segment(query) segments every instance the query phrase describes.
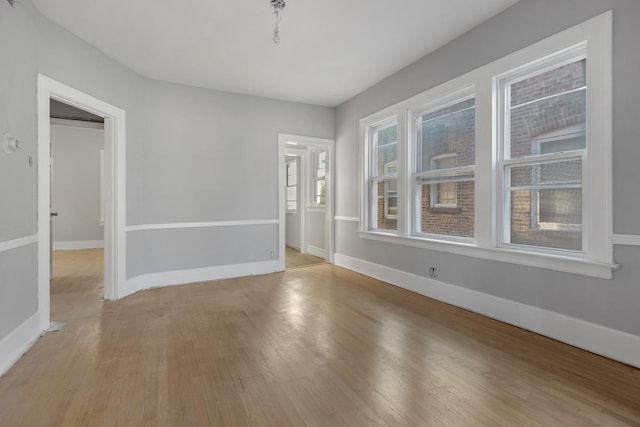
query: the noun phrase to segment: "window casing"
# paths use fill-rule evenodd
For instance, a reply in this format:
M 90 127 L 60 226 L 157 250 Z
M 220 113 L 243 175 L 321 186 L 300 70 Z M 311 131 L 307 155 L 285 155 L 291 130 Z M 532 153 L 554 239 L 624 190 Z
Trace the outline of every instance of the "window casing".
M 368 223 L 372 230 L 379 230 L 389 233 L 397 231 L 398 207 L 398 129 L 395 119 L 389 119 L 369 127 L 367 144 L 370 154 L 368 167 L 369 173 L 367 188 L 369 203 L 369 209 Z
M 394 243 L 510 263 L 526 265 L 610 279 L 613 268 L 611 176 L 611 16 L 608 12 L 572 28 L 364 118 L 360 121 L 362 172 L 360 238 Z M 473 100 L 474 132 L 473 144 L 457 130 L 460 126 L 444 121 L 430 131 L 447 133 L 446 144 L 426 141 L 421 134 L 435 116 L 446 116 L 455 105 Z M 517 102 L 509 98 L 514 91 L 526 92 L 541 75 L 561 74 L 568 85 L 559 89 L 548 85 Z M 383 167 L 391 158 L 379 157 L 379 132 L 394 126 L 397 137 L 394 150 L 398 166 Z M 461 219 L 451 231 L 438 222 L 437 217 L 460 218 L 464 200 L 473 207 L 465 221 L 464 234 Z M 519 120 L 532 130 L 520 142 L 512 144 L 512 136 L 518 133 Z M 397 199 L 397 208 L 390 211 L 384 201 L 390 197 Z M 474 154 L 472 162 L 466 160 L 459 146 Z M 517 109 L 530 112 L 528 120 L 513 113 Z M 544 111 L 557 123 L 544 124 Z M 393 226 L 388 225 L 390 213 L 396 216 Z M 424 155 L 430 144 L 437 147 Z M 469 105 L 454 108 L 463 112 Z

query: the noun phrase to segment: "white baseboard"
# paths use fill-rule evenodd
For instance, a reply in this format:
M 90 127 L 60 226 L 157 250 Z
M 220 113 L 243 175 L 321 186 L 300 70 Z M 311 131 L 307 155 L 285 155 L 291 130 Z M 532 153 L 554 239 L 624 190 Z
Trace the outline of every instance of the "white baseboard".
M 53 250 L 74 250 L 91 249 L 104 248 L 104 240 L 85 240 L 81 241 L 61 241 L 53 242 Z
M 307 253 L 311 255 L 325 259 L 326 259 L 326 250 L 312 245 L 307 245 Z
M 269 261 L 209 267 L 193 269 L 146 274 L 138 276 L 128 279 L 123 294 L 117 297 L 121 298 L 125 297 L 139 291 L 169 286 L 240 277 L 255 275 L 267 274 L 280 271 L 278 259 Z
M 0 340 L 0 377 L 6 373 L 32 346 L 36 342 L 40 335 L 41 331 L 39 327 L 40 313 L 36 312 L 7 336 Z
M 334 261 L 337 265 L 420 294 L 505 322 L 615 360 L 640 368 L 640 336 L 634 335 L 550 311 L 509 300 L 394 269 L 340 254 L 334 254 Z

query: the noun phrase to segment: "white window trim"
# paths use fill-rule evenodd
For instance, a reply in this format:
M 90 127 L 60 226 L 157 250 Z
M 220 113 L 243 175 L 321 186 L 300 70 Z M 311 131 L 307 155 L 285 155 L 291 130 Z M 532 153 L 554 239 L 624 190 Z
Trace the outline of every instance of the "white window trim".
M 612 278 L 612 270 L 618 267 L 613 261 L 612 194 L 612 59 L 612 12 L 609 11 L 427 91 L 393 105 L 360 120 L 360 146 L 361 168 L 360 237 L 365 238 L 433 250 L 608 279 Z M 502 228 L 498 207 L 502 205 L 504 196 L 497 184 L 503 178 L 497 167 L 498 151 L 494 141 L 501 127 L 494 120 L 494 111 L 502 101 L 495 93 L 501 76 L 533 62 L 586 42 L 588 59 L 587 63 L 588 89 L 587 133 L 589 140 L 600 143 L 588 143 L 583 176 L 583 186 L 590 188 L 591 196 L 582 199 L 584 206 L 583 227 L 588 228 L 584 254 L 566 253 L 562 251 L 530 250 L 513 245 L 507 248 L 500 247 L 498 230 Z M 413 194 L 415 175 L 406 172 L 412 170 L 412 146 L 407 141 L 413 130 L 412 112 L 430 105 L 437 105 L 460 89 L 472 87 L 476 97 L 476 164 L 475 168 L 476 236 L 472 243 L 441 240 L 436 236 L 414 236 L 411 231 L 415 201 L 406 193 Z M 396 121 L 398 128 L 398 233 L 370 229 L 370 204 L 369 181 L 370 129 L 386 120 Z M 598 162 L 589 162 L 590 158 L 598 159 Z
M 311 191 L 309 192 L 310 198 L 309 206 L 313 208 L 324 209 L 326 205 L 326 192 L 325 195 L 325 203 L 321 204 L 317 203 L 316 196 L 316 183 L 320 181 L 325 181 L 325 189 L 326 187 L 326 178 L 327 170 L 326 165 L 328 154 L 327 150 L 321 149 L 314 149 L 316 148 L 310 150 L 311 154 L 310 158 L 312 174 L 311 181 Z M 325 161 L 325 175 L 322 177 L 318 177 L 317 156 L 324 151 L 326 156 Z

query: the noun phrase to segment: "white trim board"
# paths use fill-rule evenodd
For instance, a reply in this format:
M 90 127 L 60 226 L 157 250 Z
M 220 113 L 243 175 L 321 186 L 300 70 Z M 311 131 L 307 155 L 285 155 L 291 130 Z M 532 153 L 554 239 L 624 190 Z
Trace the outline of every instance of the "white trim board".
M 325 259 L 325 261 L 327 257 L 325 249 L 315 246 L 311 245 L 307 245 L 307 253 L 314 256 Z
M 0 242 L 0 252 L 3 252 L 11 250 L 32 244 L 38 243 L 38 235 L 32 235 L 25 237 L 19 238 L 6 241 Z
M 613 234 L 613 241 L 614 245 L 640 246 L 640 235 Z
M 360 222 L 360 218 L 359 217 L 341 216 L 336 216 L 333 218 L 337 221 L 356 222 Z
M 0 377 L 4 375 L 32 346 L 37 340 L 41 333 L 40 326 L 40 313 L 36 312 L 8 335 L 0 340 Z
M 146 274 L 134 277 L 127 280 L 126 288 L 123 292 L 122 297 L 130 295 L 139 291 L 170 286 L 225 279 L 257 275 L 267 274 L 279 271 L 279 260 L 270 260 L 270 261 L 218 266 L 154 273 Z
M 557 313 L 494 296 L 383 266 L 341 254 L 335 254 L 334 259 L 337 265 L 437 300 L 463 308 L 497 320 L 505 322 L 615 360 L 640 368 L 640 336 L 634 335 Z
M 104 248 L 104 240 L 85 240 L 81 241 L 61 241 L 53 242 L 53 251 L 64 250 L 72 250 L 93 249 Z
M 125 231 L 130 232 L 149 230 L 178 229 L 191 228 L 225 227 L 238 226 L 268 225 L 275 224 L 279 224 L 279 219 L 267 219 L 265 220 L 250 220 L 228 221 L 202 222 L 167 223 L 161 224 L 146 224 L 127 226 Z

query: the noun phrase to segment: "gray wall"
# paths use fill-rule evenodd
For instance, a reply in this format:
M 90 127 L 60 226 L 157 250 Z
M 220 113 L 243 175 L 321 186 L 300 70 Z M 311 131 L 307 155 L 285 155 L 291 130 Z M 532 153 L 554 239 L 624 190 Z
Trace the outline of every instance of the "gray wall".
M 52 224 L 53 242 L 104 240 L 104 228 L 98 223 L 101 214 L 100 209 L 101 198 L 100 181 L 100 152 L 104 147 L 104 130 L 79 127 L 52 125 L 50 138 L 51 142 L 52 164 L 52 186 L 51 205 L 53 211 L 58 212 L 58 216 L 53 218 Z
M 614 9 L 614 85 L 613 89 L 614 115 L 614 232 L 622 234 L 640 234 L 640 188 L 635 181 L 637 164 L 640 159 L 640 132 L 636 124 L 640 107 L 640 86 L 637 81 L 637 72 L 640 68 L 640 50 L 637 45 L 640 38 L 640 2 L 629 0 L 522 0 L 514 6 L 445 46 L 347 101 L 336 108 L 337 216 L 359 216 L 359 158 L 358 121 L 365 116 L 465 73 L 610 9 Z M 336 252 L 424 276 L 429 265 L 437 266 L 439 280 L 507 299 L 542 308 L 630 333 L 640 335 L 640 285 L 640 247 L 615 247 L 615 260 L 622 265 L 610 281 L 540 269 L 478 259 L 360 239 L 356 233 L 358 224 L 338 221 L 336 228 Z
M 9 156 L 0 148 L 0 242 L 33 235 L 37 232 L 37 166 L 29 167 L 28 155 L 35 157 L 37 149 L 36 140 L 36 77 L 37 61 L 36 56 L 37 36 L 35 24 L 35 12 L 29 1 L 15 9 L 11 8 L 6 1 L 1 1 L 0 9 L 0 136 L 8 132 L 21 140 L 22 148 Z M 37 312 L 37 264 L 36 260 L 37 244 L 0 253 L 0 339 Z
M 10 156 L 0 152 L 0 201 L 11 209 L 0 209 L 0 242 L 33 235 L 37 233 L 37 168 L 28 164 L 29 154 L 36 160 L 36 92 L 37 72 L 125 110 L 127 139 L 126 158 L 127 224 L 264 219 L 277 219 L 277 133 L 286 133 L 333 138 L 333 109 L 284 102 L 167 84 L 146 80 L 41 15 L 28 0 L 24 0 L 13 9 L 6 1 L 0 1 L 0 51 L 3 58 L 0 69 L 0 133 L 10 132 L 22 140 L 22 149 Z M 127 233 L 127 277 L 182 268 L 194 268 L 231 263 L 235 264 L 271 259 L 278 246 L 276 227 L 257 226 L 240 229 L 203 230 L 200 238 L 185 229 Z M 0 253 L 0 340 L 37 311 L 37 244 Z M 179 249 L 166 249 L 179 241 Z
M 146 176 L 146 223 L 160 223 L 271 220 L 278 218 L 278 133 L 331 138 L 333 133 L 333 110 L 329 108 L 298 104 L 150 81 L 147 85 L 146 101 L 148 144 L 146 150 L 147 167 Z M 204 244 L 180 244 L 180 256 L 171 261 L 147 252 L 145 259 L 145 272 L 150 273 L 177 269 L 184 264 L 181 259 L 202 260 L 189 262 L 190 268 L 218 265 L 216 260 L 202 258 L 199 253 L 204 250 L 212 253 L 222 251 L 229 243 L 229 238 L 212 238 Z M 263 232 L 264 226 L 245 226 L 237 235 L 240 251 L 237 257 L 225 259 L 231 264 L 271 260 L 273 250 L 277 255 L 277 234 Z M 194 233 L 186 228 L 169 233 L 179 242 L 188 242 Z M 145 231 L 148 241 L 158 242 L 156 235 L 167 234 L 164 230 Z M 212 233 L 207 229 L 202 229 L 202 233 Z

